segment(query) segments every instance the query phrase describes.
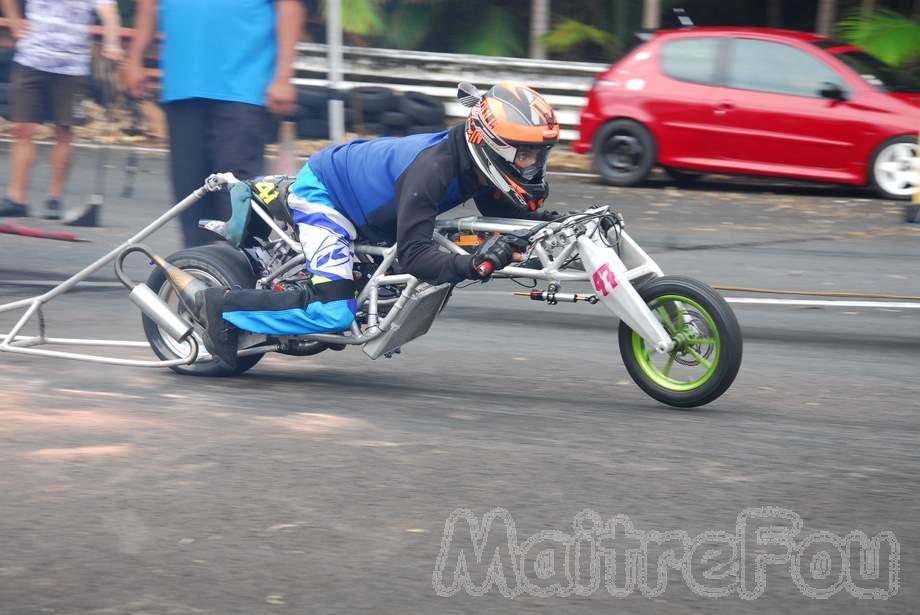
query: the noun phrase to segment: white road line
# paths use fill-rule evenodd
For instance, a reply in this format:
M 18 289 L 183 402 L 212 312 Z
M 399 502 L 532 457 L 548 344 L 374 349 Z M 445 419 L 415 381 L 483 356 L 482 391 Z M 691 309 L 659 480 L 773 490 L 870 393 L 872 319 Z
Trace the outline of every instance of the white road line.
M 728 303 L 758 305 L 801 306 L 847 308 L 904 309 L 920 309 L 920 302 L 872 301 L 848 300 L 775 299 L 767 298 L 726 297 Z M 20 280 L 0 280 L 0 286 L 7 285 L 45 287 L 55 287 L 64 281 Z M 77 286 L 105 289 L 120 289 L 124 288 L 120 282 L 83 281 Z M 511 297 L 511 291 L 498 291 L 482 290 L 474 292 L 480 295 Z
M 165 155 L 169 154 L 169 149 L 157 147 L 140 147 L 129 144 L 111 144 L 79 143 L 74 142 L 70 147 L 80 149 L 98 149 L 105 147 L 113 151 L 135 151 L 139 154 L 150 154 Z M 36 141 L 34 144 L 44 146 L 52 146 L 54 143 L 50 141 Z M 265 157 L 268 159 L 273 159 L 277 157 L 277 153 L 266 152 Z M 300 155 L 295 156 L 301 161 L 306 161 L 310 156 Z M 3 138 L 0 138 L 0 143 L 12 144 L 12 140 Z
M 169 154 L 169 150 L 164 148 L 152 147 L 141 147 L 129 144 L 105 144 L 74 142 L 70 147 L 78 149 L 97 149 L 105 147 L 115 151 L 126 151 L 135 150 L 139 153 Z M 35 145 L 48 146 L 52 146 L 54 143 L 50 141 L 39 140 L 35 141 Z M 0 143 L 13 144 L 12 140 L 5 138 L 0 138 Z
M 0 280 L 0 285 L 21 286 L 44 287 L 56 287 L 65 281 L 21 280 Z M 111 289 L 126 288 L 119 282 L 89 281 L 82 281 L 77 286 L 88 288 L 94 288 Z
M 730 303 L 743 304 L 805 306 L 828 307 L 841 307 L 852 308 L 856 307 L 890 309 L 920 309 L 920 302 L 896 302 L 872 301 L 826 300 L 771 299 L 767 298 L 748 298 L 730 297 L 725 299 Z
M 839 300 L 778 299 L 764 298 L 730 297 L 725 297 L 729 303 L 759 305 L 800 306 L 827 307 L 852 308 L 856 307 L 886 309 L 920 309 L 920 302 L 861 301 Z M 509 296 L 511 292 L 488 290 L 482 290 L 475 293 L 493 296 Z M 522 301 L 528 299 L 525 297 L 519 297 Z

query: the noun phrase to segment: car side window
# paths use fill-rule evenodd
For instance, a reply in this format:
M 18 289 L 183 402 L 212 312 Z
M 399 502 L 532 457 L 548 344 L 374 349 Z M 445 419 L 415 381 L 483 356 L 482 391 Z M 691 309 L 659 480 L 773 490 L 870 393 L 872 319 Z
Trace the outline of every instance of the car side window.
M 841 77 L 828 66 L 816 58 L 800 50 L 785 44 L 752 39 L 737 38 L 733 40 L 728 67 L 727 86 L 733 88 L 799 96 L 820 97 L 819 91 L 824 83 L 830 82 L 835 84 L 845 91 L 846 87 Z
M 660 53 L 660 62 L 663 73 L 676 80 L 710 85 L 715 84 L 718 54 L 720 40 L 715 38 L 698 38 L 694 37 L 666 42 L 663 46 Z

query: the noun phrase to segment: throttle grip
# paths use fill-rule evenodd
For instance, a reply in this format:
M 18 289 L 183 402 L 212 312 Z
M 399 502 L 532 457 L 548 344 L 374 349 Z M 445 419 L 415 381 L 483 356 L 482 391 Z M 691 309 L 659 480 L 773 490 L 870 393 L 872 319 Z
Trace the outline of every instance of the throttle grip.
M 485 278 L 490 277 L 494 269 L 494 264 L 489 260 L 484 260 L 476 266 L 476 270 L 480 277 Z

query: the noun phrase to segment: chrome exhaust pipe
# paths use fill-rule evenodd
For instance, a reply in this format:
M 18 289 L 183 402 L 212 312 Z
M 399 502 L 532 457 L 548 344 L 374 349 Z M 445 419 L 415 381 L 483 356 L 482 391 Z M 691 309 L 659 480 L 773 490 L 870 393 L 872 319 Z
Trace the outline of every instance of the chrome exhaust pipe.
M 115 264 L 115 275 L 130 291 L 129 298 L 147 316 L 169 335 L 179 342 L 185 342 L 194 331 L 193 325 L 177 314 L 146 284 L 132 282 L 124 272 L 123 264 L 126 257 L 133 252 L 140 252 L 163 270 L 169 283 L 177 292 L 180 300 L 188 306 L 193 306 L 196 293 L 207 288 L 206 284 L 154 254 L 145 245 L 131 245 L 120 253 Z
M 195 331 L 191 324 L 171 310 L 169 306 L 149 287 L 143 283 L 139 283 L 134 287 L 129 295 L 131 300 L 143 313 L 154 321 L 164 331 L 178 342 L 183 342 Z

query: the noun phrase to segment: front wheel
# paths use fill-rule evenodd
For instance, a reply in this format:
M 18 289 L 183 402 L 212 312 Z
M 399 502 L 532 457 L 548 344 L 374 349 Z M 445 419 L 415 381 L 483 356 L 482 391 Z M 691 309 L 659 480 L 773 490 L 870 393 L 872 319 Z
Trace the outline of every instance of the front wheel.
M 183 250 L 172 255 L 166 259 L 172 264 L 204 282 L 209 286 L 231 288 L 254 288 L 256 279 L 251 267 L 244 254 L 225 244 L 215 244 Z M 182 374 L 200 376 L 233 376 L 241 374 L 255 366 L 264 354 L 240 355 L 236 370 L 226 369 L 216 361 L 196 362 L 190 365 L 171 366 L 172 371 Z M 162 360 L 179 359 L 187 354 L 187 344 L 178 342 L 161 330 L 153 320 L 143 314 L 142 323 L 147 340 L 155 354 Z M 146 283 L 170 307 L 190 322 L 194 322 L 180 302 L 172 286 L 168 282 L 162 269 L 156 268 L 150 275 Z M 195 324 L 196 332 L 199 339 L 199 347 L 204 350 L 200 334 L 200 325 Z
M 917 174 L 920 169 L 920 153 L 916 135 L 894 138 L 882 144 L 873 156 L 869 164 L 870 172 L 870 184 L 875 187 L 877 193 L 884 198 L 891 199 L 908 200 L 920 187 L 917 178 Z
M 668 276 L 655 279 L 636 290 L 657 317 L 675 343 L 671 352 L 662 354 L 647 346 L 643 338 L 624 323 L 619 325 L 619 344 L 621 356 L 630 375 L 640 388 L 656 400 L 673 407 L 688 408 L 701 406 L 715 400 L 727 390 L 735 379 L 741 364 L 743 343 L 740 327 L 730 306 L 718 293 L 706 285 L 690 278 Z

